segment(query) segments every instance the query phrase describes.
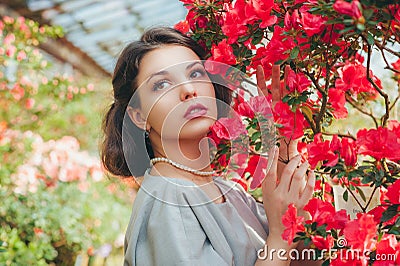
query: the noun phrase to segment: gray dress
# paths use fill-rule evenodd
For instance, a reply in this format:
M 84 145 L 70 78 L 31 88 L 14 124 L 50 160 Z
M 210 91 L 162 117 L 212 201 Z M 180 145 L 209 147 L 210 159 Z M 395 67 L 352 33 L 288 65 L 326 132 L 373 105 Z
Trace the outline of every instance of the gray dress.
M 239 185 L 234 182 L 226 180 L 220 177 L 214 177 L 214 182 L 224 195 L 226 202 L 219 204 L 213 203 L 204 191 L 192 182 L 177 178 L 170 178 L 150 175 L 147 170 L 135 199 L 131 217 L 126 233 L 124 250 L 125 254 L 124 265 L 158 265 L 162 266 L 173 265 L 254 265 L 257 258 L 257 251 L 264 245 L 268 232 L 268 225 L 263 205 L 257 202 Z

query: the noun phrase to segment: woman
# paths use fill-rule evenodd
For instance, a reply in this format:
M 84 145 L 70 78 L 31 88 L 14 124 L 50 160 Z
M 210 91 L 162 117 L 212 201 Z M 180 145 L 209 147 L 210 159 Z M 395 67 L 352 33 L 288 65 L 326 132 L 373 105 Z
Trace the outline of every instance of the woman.
M 125 265 L 288 265 L 290 261 L 287 254 L 279 259 L 275 256 L 259 259 L 256 254 L 263 248 L 289 250 L 296 247 L 296 243 L 289 246 L 281 237 L 283 230 L 281 218 L 289 203 L 293 203 L 301 209 L 311 197 L 315 180 L 314 173 L 307 174 L 308 162 L 301 163 L 300 156 L 294 156 L 282 170 L 278 164 L 279 149 L 275 148 L 270 152 L 271 166 L 262 185 L 264 204 L 258 203 L 235 183 L 214 175 L 209 163 L 208 142 L 205 138 L 216 118 L 224 114 L 231 100 L 229 91 L 213 83 L 201 62 L 204 58 L 204 51 L 194 40 L 171 28 L 156 28 L 145 32 L 140 41 L 129 44 L 121 54 L 117 62 L 113 78 L 114 101 L 104 120 L 105 138 L 102 149 L 102 161 L 107 171 L 118 176 L 144 176 L 135 200 L 125 240 Z M 276 93 L 279 74 L 275 69 L 273 89 Z M 260 69 L 258 79 L 265 85 Z

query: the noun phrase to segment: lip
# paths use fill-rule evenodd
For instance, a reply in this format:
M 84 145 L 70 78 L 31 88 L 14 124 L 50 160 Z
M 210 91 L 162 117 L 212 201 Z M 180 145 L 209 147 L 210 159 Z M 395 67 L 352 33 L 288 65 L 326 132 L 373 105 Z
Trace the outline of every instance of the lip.
M 198 103 L 196 104 L 192 104 L 194 105 L 189 106 L 184 115 L 184 118 L 189 119 L 191 119 L 199 117 L 206 115 L 208 108 L 202 104 Z M 193 112 L 193 110 L 195 110 L 198 109 L 197 111 Z

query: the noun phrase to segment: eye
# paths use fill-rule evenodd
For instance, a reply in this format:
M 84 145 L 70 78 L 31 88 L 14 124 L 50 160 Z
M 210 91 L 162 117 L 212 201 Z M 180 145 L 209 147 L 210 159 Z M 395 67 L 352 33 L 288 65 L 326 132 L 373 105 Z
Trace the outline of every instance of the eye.
M 166 80 L 161 80 L 159 81 L 155 83 L 154 84 L 152 88 L 154 92 L 155 91 L 166 89 L 169 85 L 170 85 L 168 81 Z
M 196 78 L 203 77 L 205 75 L 205 71 L 203 70 L 197 69 L 199 70 L 195 70 L 190 73 L 190 78 L 194 79 Z

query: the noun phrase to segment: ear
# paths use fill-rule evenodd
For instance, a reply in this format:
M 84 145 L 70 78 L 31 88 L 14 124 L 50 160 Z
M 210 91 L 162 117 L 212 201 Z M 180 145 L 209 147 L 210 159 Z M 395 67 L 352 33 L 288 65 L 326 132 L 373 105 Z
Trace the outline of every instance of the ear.
M 143 130 L 147 130 L 149 126 L 147 125 L 146 120 L 143 116 L 141 110 L 137 108 L 134 108 L 130 106 L 128 106 L 127 111 L 130 118 L 133 123 L 138 127 Z

